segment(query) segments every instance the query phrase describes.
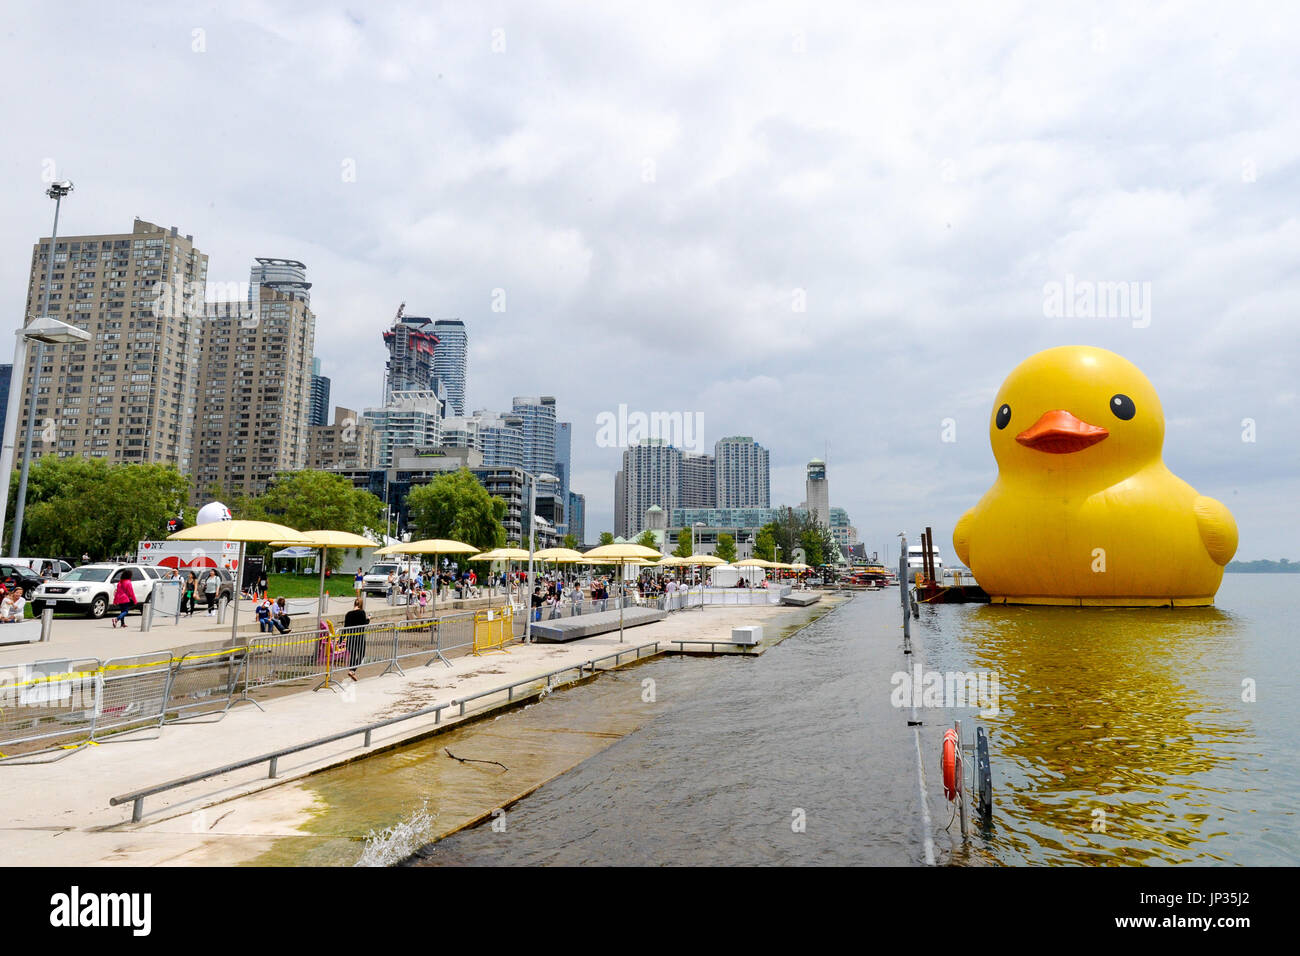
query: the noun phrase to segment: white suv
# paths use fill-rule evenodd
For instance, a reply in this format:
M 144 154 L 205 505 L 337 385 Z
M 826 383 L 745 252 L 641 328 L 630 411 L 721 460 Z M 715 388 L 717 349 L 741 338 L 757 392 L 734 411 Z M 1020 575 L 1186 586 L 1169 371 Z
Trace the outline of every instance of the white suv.
M 59 611 L 84 613 L 93 618 L 102 618 L 113 604 L 117 583 L 129 568 L 131 572 L 133 590 L 138 604 L 149 601 L 154 581 L 162 577 L 158 569 L 149 566 L 104 563 L 84 565 L 67 572 L 59 579 L 42 584 L 31 596 L 32 612 L 38 617 L 47 605 Z

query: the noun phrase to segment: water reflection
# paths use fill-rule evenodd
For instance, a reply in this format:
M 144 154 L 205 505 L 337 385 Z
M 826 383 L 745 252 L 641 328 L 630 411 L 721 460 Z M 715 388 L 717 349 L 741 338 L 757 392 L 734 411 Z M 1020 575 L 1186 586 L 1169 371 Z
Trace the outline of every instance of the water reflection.
M 1234 663 L 1241 634 L 1235 616 L 1217 608 L 1171 609 L 1099 609 L 974 605 L 934 616 L 935 654 L 951 665 L 998 672 L 1001 685 L 1000 713 L 981 720 L 989 728 L 994 751 L 998 831 L 987 838 L 984 849 L 1003 862 L 1037 861 L 1123 863 L 1210 861 L 1221 858 L 1203 845 L 1225 832 L 1225 816 L 1217 795 L 1241 790 L 1243 781 L 1231 775 L 1235 752 L 1250 734 Z

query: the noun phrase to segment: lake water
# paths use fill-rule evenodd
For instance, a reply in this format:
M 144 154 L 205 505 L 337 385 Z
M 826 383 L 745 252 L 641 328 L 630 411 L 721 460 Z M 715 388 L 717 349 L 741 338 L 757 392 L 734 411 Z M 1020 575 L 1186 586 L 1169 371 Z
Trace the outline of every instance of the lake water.
M 1288 575 L 1227 575 L 1215 609 L 1066 609 L 960 605 L 924 607 L 912 628 L 925 670 L 997 673 L 998 712 L 981 716 L 972 709 L 921 707 L 921 743 L 938 861 L 957 865 L 1194 863 L 1271 865 L 1300 863 L 1297 810 L 1300 667 L 1292 596 L 1298 580 Z M 418 864 L 918 864 L 924 859 L 914 732 L 891 699 L 894 675 L 910 666 L 902 651 L 897 592 L 864 592 L 758 658 L 656 659 L 502 717 L 492 731 L 502 754 L 513 735 L 617 725 L 628 734 L 510 808 L 494 828 L 486 824 L 423 848 Z M 389 808 L 369 823 L 401 826 L 403 814 L 436 813 L 439 796 L 417 773 L 404 781 L 382 771 L 380 761 L 417 765 L 444 744 L 437 739 L 327 774 L 316 782 L 330 807 L 321 819 L 354 820 L 360 802 Z M 995 804 L 992 827 L 962 844 L 939 781 L 941 734 L 955 716 L 990 733 Z M 360 784 L 385 780 L 382 795 Z M 646 678 L 653 681 L 654 701 L 645 701 Z

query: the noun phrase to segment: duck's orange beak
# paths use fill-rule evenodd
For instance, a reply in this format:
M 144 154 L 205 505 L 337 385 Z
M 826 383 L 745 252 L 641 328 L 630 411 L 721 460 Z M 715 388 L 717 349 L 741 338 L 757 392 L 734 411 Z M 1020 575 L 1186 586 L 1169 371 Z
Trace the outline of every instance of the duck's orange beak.
M 1052 454 L 1061 454 L 1077 452 L 1105 439 L 1110 434 L 1106 428 L 1092 425 L 1079 419 L 1066 410 L 1053 410 L 1045 413 L 1029 428 L 1016 436 L 1016 441 L 1024 446 Z

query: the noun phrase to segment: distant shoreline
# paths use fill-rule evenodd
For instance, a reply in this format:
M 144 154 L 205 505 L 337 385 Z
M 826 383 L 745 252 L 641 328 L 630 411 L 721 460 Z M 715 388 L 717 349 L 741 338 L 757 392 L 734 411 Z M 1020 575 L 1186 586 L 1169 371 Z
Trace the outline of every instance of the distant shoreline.
M 1300 572 L 1300 564 L 1285 559 L 1280 561 L 1260 560 L 1244 562 L 1238 561 L 1231 561 L 1225 568 L 1225 572 L 1230 573 L 1295 573 Z

